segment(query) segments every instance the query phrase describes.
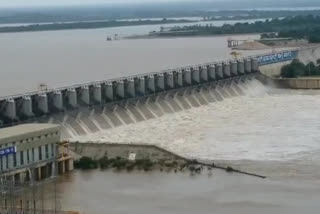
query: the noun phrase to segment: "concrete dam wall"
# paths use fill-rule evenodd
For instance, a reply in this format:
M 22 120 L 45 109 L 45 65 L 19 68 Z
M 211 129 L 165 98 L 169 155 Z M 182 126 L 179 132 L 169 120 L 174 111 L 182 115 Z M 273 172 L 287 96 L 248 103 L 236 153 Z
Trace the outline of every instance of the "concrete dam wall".
M 294 49 L 290 51 L 285 52 L 281 52 L 283 53 L 290 53 L 288 57 L 288 60 L 280 61 L 276 63 L 262 63 L 259 68 L 261 73 L 269 77 L 279 77 L 280 75 L 282 65 L 283 66 L 291 63 L 293 59 L 298 59 L 302 62 L 306 64 L 310 62 L 312 62 L 316 63 L 316 59 L 320 59 L 320 45 L 315 46 L 299 48 L 300 49 Z M 267 56 L 262 56 L 265 57 L 277 58 L 279 53 L 275 53 Z M 285 56 L 281 56 L 280 52 L 280 58 L 283 57 L 287 57 Z
M 267 55 L 255 56 L 237 60 L 211 63 L 174 69 L 156 73 L 152 73 L 96 82 L 55 89 L 36 92 L 20 95 L 0 98 L 0 120 L 1 126 L 6 126 L 35 121 L 39 122 L 61 124 L 63 128 L 62 133 L 63 138 L 68 139 L 93 133 L 123 125 L 127 125 L 173 113 L 225 99 L 225 98 L 243 95 L 248 81 L 260 76 L 259 66 L 270 66 L 292 60 L 297 55 L 295 51 L 278 52 L 275 58 L 273 53 Z
M 139 100 L 144 103 L 148 99 L 163 94 L 187 88 L 197 87 L 201 85 L 212 84 L 216 84 L 234 79 L 252 75 L 258 72 L 258 62 L 256 58 L 252 57 L 233 61 L 229 61 L 205 64 L 174 69 L 161 72 L 127 77 L 78 85 L 62 88 L 42 91 L 7 97 L 0 98 L 0 122 L 2 126 L 9 126 L 19 123 L 36 121 L 64 123 L 67 121 L 72 123 L 76 119 L 84 117 L 86 111 L 91 113 L 90 117 L 95 115 L 93 112 L 101 111 L 106 112 L 111 111 L 111 116 L 113 111 L 130 106 L 130 102 L 135 102 Z M 109 119 L 117 126 L 116 119 Z M 123 119 L 128 123 L 131 119 Z M 71 117 L 66 117 L 61 115 L 71 115 Z M 88 127 L 95 127 L 96 125 L 92 124 Z M 141 120 L 141 116 L 136 116 Z M 79 130 L 75 133 L 79 134 Z

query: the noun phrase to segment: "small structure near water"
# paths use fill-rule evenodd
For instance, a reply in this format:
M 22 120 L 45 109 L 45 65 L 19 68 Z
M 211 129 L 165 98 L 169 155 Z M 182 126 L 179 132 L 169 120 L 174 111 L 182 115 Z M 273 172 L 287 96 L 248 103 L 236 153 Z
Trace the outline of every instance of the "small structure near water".
M 55 175 L 57 169 L 61 174 L 65 172 L 73 169 L 73 163 L 72 158 L 69 154 L 67 145 L 64 143 L 60 143 L 60 126 L 51 124 L 25 124 L 16 126 L 8 128 L 0 129 L 0 177 L 22 183 L 26 181 L 35 180 L 42 180 Z

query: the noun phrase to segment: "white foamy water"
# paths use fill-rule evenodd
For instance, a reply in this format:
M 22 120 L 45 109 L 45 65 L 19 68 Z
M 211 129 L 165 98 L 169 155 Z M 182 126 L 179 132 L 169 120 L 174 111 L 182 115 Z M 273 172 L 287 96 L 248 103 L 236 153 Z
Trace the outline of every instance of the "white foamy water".
M 318 107 L 320 103 L 320 92 L 314 91 L 299 91 L 274 89 L 263 86 L 260 82 L 254 80 L 246 85 L 245 95 L 226 99 L 222 102 L 218 102 L 173 114 L 169 114 L 162 117 L 134 124 L 126 125 L 83 137 L 74 138 L 75 140 L 88 141 L 138 143 L 156 144 L 185 156 L 198 158 L 209 159 L 239 160 L 243 159 L 254 160 L 280 160 L 299 159 L 303 158 L 303 153 L 315 151 L 320 149 L 319 139 L 320 117 L 320 111 Z

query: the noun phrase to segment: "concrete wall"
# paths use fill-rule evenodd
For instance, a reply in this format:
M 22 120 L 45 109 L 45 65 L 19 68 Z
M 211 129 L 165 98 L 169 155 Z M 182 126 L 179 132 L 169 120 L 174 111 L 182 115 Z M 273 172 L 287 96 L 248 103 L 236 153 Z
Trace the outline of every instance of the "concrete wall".
M 256 76 L 257 78 L 258 79 L 265 84 L 270 85 L 277 88 L 294 89 L 320 89 L 320 78 L 276 78 L 270 77 L 266 75 L 261 74 Z
M 74 110 L 80 107 L 90 107 L 94 105 L 100 105 L 148 96 L 184 87 L 200 85 L 237 76 L 258 72 L 257 66 L 257 58 L 245 58 L 245 74 L 237 70 L 243 67 L 243 61 L 211 63 L 201 65 L 179 68 L 157 73 L 152 73 L 148 74 L 91 83 L 56 89 L 2 98 L 0 98 L 0 124 L 11 125 L 15 122 L 19 122 L 54 114 L 64 111 Z
M 153 161 L 168 160 L 185 160 L 185 158 L 176 154 L 153 145 L 135 144 L 122 144 L 100 143 L 95 143 L 91 142 L 89 143 L 70 143 L 70 150 L 75 153 L 75 159 L 85 156 L 90 157 L 94 159 L 99 159 L 105 156 L 109 158 L 113 158 L 120 157 L 126 159 L 128 159 L 130 153 L 136 154 L 136 159 L 149 159 Z
M 266 65 L 260 66 L 260 72 L 265 75 L 271 77 L 279 77 L 280 75 L 281 70 L 282 66 L 286 65 L 291 63 L 291 59 L 290 61 L 282 62 L 279 63 Z
M 312 62 L 316 63 L 316 59 L 320 59 L 320 46 L 311 46 L 313 47 L 308 47 L 300 48 L 296 57 L 298 59 L 302 62 L 306 64 L 310 62 Z M 271 64 L 260 66 L 260 72 L 270 77 L 279 77 L 280 75 L 281 70 L 282 66 L 286 65 L 291 63 L 292 59 L 288 61 Z
M 280 88 L 299 89 L 320 89 L 320 78 L 294 78 L 290 79 L 273 79 L 273 83 L 278 87 Z

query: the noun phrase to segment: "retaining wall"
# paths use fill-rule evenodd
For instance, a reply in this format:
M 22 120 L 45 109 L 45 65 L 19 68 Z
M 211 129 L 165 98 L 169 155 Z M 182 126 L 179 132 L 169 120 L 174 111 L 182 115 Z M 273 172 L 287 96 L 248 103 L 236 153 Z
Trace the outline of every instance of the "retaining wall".
M 86 143 L 70 143 L 69 148 L 75 153 L 76 159 L 81 158 L 79 157 L 85 156 L 90 157 L 96 160 L 106 156 L 109 158 L 113 158 L 120 157 L 128 160 L 130 154 L 133 153 L 136 155 L 136 160 L 143 159 L 149 159 L 153 161 L 161 161 L 166 160 L 170 161 L 179 160 L 186 160 L 185 158 L 174 153 L 154 145 L 136 144 L 121 144 L 103 143 L 99 143 L 90 142 Z

